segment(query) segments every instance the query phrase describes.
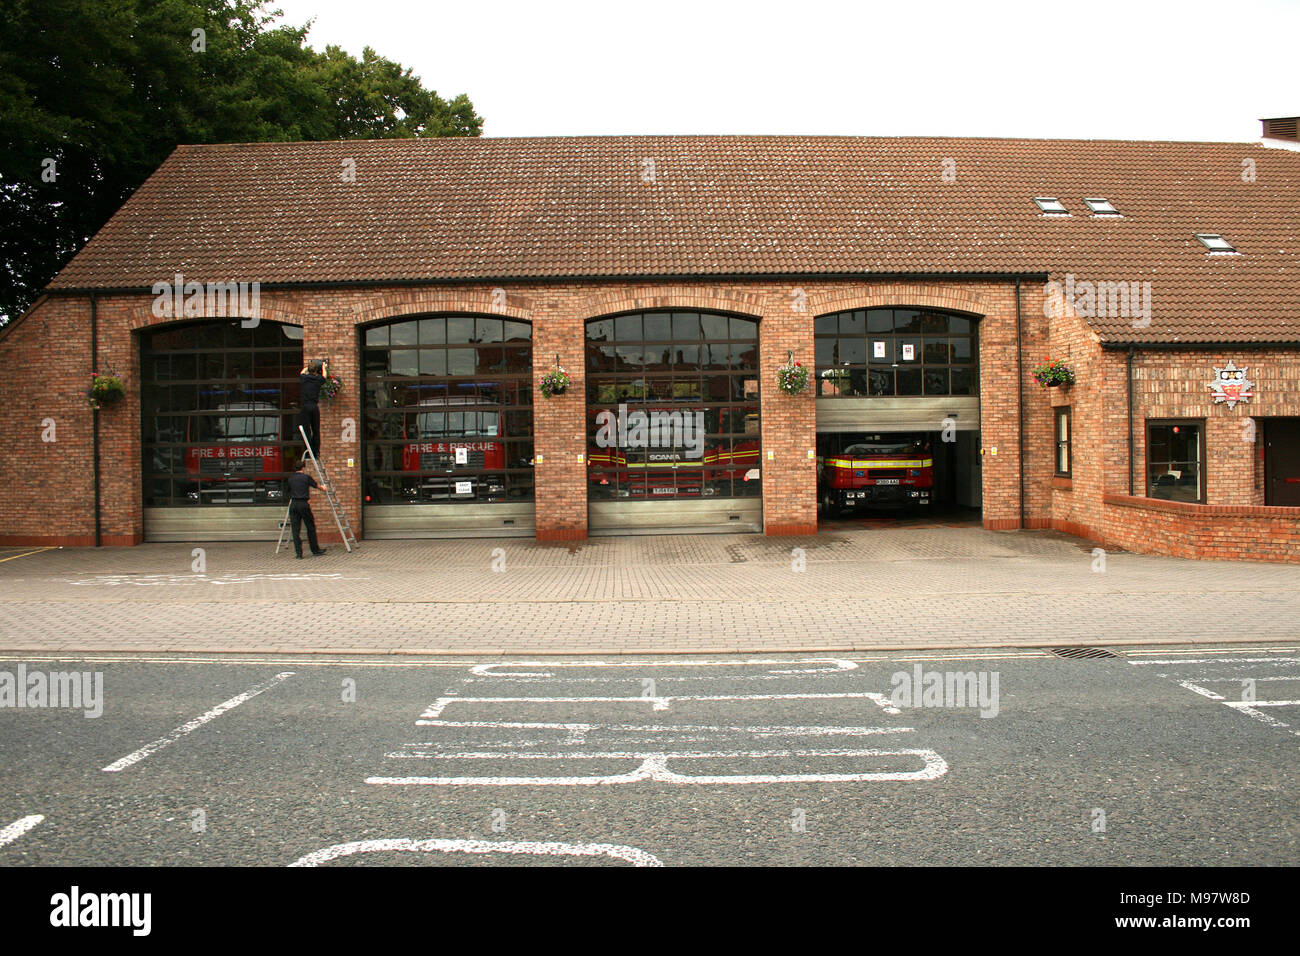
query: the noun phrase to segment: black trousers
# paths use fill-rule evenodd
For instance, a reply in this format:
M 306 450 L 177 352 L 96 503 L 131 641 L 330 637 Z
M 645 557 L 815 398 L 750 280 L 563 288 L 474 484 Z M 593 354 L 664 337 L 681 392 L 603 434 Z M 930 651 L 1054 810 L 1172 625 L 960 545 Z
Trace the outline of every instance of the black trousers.
M 313 455 L 319 458 L 321 445 L 319 405 L 314 404 L 301 406 L 298 418 L 298 423 L 306 433 Z
M 314 553 L 321 551 L 318 543 L 314 518 L 308 501 L 299 499 L 292 499 L 290 506 L 290 515 L 292 536 L 296 555 L 302 556 L 301 526 L 305 524 L 307 533 L 310 550 Z

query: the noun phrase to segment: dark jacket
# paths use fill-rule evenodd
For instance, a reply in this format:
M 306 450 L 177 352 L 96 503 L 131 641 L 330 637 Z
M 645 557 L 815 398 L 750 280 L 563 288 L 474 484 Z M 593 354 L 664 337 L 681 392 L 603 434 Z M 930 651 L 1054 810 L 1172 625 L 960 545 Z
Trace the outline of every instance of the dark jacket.
M 310 488 L 319 488 L 318 482 L 304 471 L 295 471 L 288 479 L 291 500 L 309 501 Z
M 325 380 L 323 376 L 311 373 L 304 373 L 300 375 L 301 391 L 301 403 L 304 407 L 317 405 L 319 400 L 320 392 Z

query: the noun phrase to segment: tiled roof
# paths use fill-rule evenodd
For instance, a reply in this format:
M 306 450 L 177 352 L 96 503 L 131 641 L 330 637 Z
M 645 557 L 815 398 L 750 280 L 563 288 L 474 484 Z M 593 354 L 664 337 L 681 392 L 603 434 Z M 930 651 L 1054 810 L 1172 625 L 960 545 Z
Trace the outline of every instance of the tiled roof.
M 325 283 L 341 281 L 712 275 L 916 273 L 1073 273 L 1079 280 L 1152 282 L 1152 323 L 1137 329 L 1129 318 L 1091 320 L 1104 339 L 1115 341 L 1300 341 L 1300 154 L 1251 144 L 987 139 L 721 136 L 504 139 L 467 138 L 184 146 L 178 148 L 53 281 L 50 289 L 148 287 L 179 272 L 200 282 Z M 1222 233 L 1242 255 L 1213 257 L 1193 236 Z M 1082 200 L 1096 195 L 1113 201 L 1123 218 L 1094 219 Z M 1031 200 L 1042 195 L 1060 198 L 1073 215 L 1045 218 Z M 345 181 L 345 160 L 355 161 L 355 181 Z M 1254 161 L 1254 177 L 1243 176 L 1245 159 Z

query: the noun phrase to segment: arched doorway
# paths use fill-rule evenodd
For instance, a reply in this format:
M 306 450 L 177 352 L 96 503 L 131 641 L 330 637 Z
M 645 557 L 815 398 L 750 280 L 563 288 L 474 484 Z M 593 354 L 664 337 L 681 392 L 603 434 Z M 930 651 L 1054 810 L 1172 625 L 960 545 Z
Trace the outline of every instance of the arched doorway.
M 980 445 L 979 364 L 979 316 L 961 312 L 916 308 L 868 308 L 821 315 L 814 319 L 817 408 L 819 505 L 822 516 L 883 515 L 900 512 L 977 516 L 982 503 Z
M 248 329 L 237 319 L 169 324 L 140 332 L 143 508 L 145 540 L 156 541 L 215 540 L 274 540 L 285 506 L 285 480 L 301 451 L 294 428 L 303 355 L 303 330 L 298 326 L 263 320 Z
M 366 538 L 520 536 L 534 534 L 532 375 L 532 326 L 527 322 L 484 315 L 430 314 L 398 318 L 363 329 L 363 522 Z
M 741 316 L 698 311 L 648 311 L 591 319 L 586 326 L 588 473 L 588 528 L 590 534 L 761 531 L 762 525 L 760 466 L 761 441 L 757 320 Z

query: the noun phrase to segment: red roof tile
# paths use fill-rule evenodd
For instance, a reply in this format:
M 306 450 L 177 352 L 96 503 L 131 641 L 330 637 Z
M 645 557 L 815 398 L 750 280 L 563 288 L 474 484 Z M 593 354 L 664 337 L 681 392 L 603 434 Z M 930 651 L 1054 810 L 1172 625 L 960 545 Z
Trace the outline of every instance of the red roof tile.
M 1300 341 L 1300 154 L 1251 144 L 983 139 L 806 137 L 598 137 L 526 139 L 433 139 L 180 146 L 52 282 L 49 289 L 146 288 L 182 272 L 187 280 L 322 283 L 361 280 L 456 280 L 569 277 L 912 273 L 1073 273 L 1079 280 L 1152 282 L 1152 323 L 1137 329 L 1128 318 L 1090 320 L 1109 341 Z M 1211 257 L 1193 235 L 1220 232 L 1242 253 Z M 1097 195 L 1113 201 L 1123 218 L 1094 219 L 1081 199 Z M 1068 218 L 1042 217 L 1031 198 L 1041 195 L 1058 197 L 1072 213 Z M 355 160 L 355 183 L 342 178 L 345 159 Z M 1246 159 L 1255 161 L 1254 182 L 1242 179 Z M 944 182 L 945 161 L 951 159 L 956 181 Z

